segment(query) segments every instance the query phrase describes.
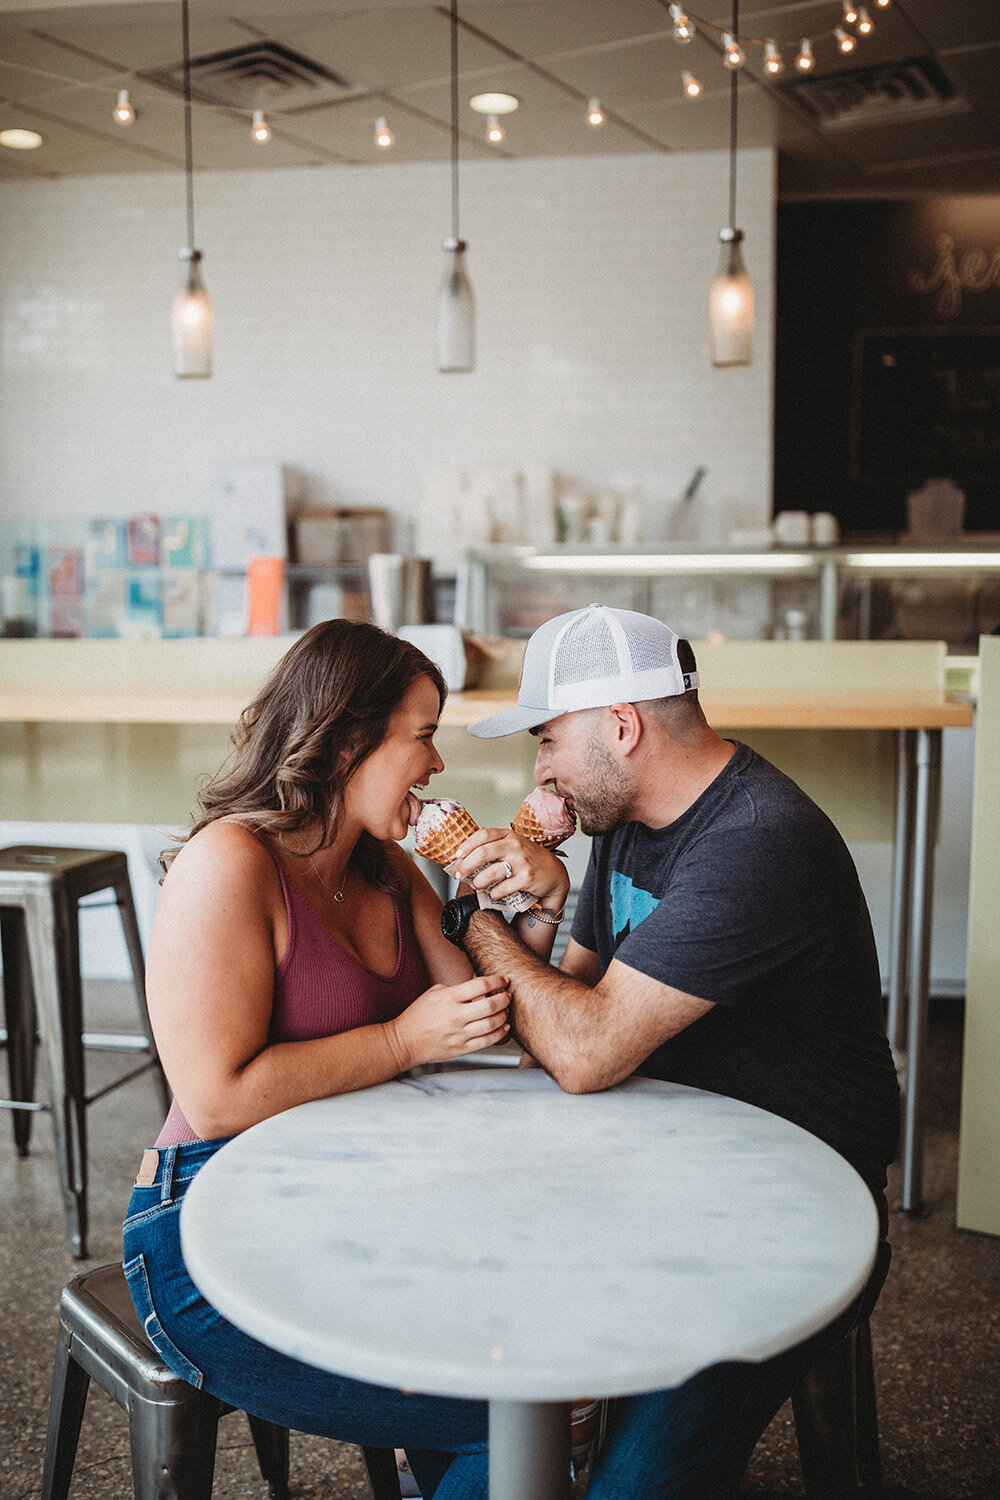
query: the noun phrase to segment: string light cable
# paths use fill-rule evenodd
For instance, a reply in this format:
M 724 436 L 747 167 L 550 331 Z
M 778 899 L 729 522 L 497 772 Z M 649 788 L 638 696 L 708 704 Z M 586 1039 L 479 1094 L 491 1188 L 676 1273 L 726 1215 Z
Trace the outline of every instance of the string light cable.
M 715 23 L 679 5 L 671 4 L 667 7 L 674 25 L 673 37 L 679 44 L 687 45 L 698 28 L 717 37 L 723 64 L 730 72 L 745 67 L 748 48 L 760 48 L 763 53 L 763 72 L 773 79 L 785 71 L 782 49 L 795 52 L 795 66 L 801 72 L 810 72 L 815 64 L 814 44 L 833 40 L 841 54 L 853 52 L 859 40 L 875 31 L 869 10 L 848 0 L 841 0 L 837 21 L 827 29 L 795 42 L 782 42 L 772 36 L 758 37 L 732 31 L 731 27 Z M 692 75 L 686 70 L 681 76 L 685 92 L 691 97 L 696 97 L 701 87 L 691 88 Z M 891 4 L 891 0 L 873 0 L 876 8 L 886 10 Z

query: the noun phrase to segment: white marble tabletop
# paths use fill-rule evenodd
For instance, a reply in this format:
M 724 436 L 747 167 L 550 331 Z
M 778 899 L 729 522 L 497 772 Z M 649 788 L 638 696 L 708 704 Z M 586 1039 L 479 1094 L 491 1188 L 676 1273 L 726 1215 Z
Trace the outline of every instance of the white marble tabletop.
M 565 1095 L 542 1071 L 482 1068 L 430 1074 L 308 1104 L 268 1120 L 237 1137 L 205 1165 L 189 1189 L 180 1217 L 184 1254 L 195 1283 L 233 1323 L 268 1344 L 312 1364 L 380 1384 L 440 1394 L 529 1402 L 621 1395 L 672 1385 L 720 1359 L 768 1357 L 824 1326 L 860 1292 L 872 1267 L 878 1227 L 873 1199 L 853 1168 L 817 1138 L 773 1115 L 711 1093 L 635 1078 L 599 1095 Z

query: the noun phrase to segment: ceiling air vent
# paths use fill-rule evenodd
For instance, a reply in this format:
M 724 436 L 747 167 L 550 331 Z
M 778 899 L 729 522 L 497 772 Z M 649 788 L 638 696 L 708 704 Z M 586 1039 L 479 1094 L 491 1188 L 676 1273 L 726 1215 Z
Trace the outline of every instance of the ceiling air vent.
M 821 128 L 828 130 L 864 128 L 869 125 L 908 121 L 966 111 L 969 107 L 936 62 L 932 58 L 918 57 L 903 61 L 842 71 L 824 76 L 789 80 L 783 87 L 814 116 Z
M 192 96 L 206 103 L 245 109 L 290 109 L 333 102 L 355 92 L 347 80 L 318 63 L 275 42 L 267 40 L 194 58 L 190 62 Z M 147 77 L 178 92 L 184 92 L 184 63 L 178 62 L 150 72 Z

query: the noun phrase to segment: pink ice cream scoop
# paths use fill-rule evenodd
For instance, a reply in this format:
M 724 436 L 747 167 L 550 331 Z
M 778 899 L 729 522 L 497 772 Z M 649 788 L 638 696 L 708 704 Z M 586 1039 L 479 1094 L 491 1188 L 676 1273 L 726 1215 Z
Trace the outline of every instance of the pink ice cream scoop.
M 522 803 L 510 825 L 514 832 L 527 839 L 553 849 L 570 837 L 576 830 L 576 819 L 563 798 L 553 791 L 545 788 L 536 788 Z
M 447 798 L 421 800 L 412 794 L 408 794 L 410 824 L 414 827 L 414 844 L 416 851 L 424 857 L 446 866 L 451 863 L 459 846 L 479 827 L 461 803 Z

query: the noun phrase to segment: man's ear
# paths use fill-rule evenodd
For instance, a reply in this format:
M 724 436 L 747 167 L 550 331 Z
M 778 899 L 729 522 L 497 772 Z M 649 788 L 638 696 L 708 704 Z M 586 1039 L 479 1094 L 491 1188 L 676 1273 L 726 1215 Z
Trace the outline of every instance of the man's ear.
M 607 709 L 608 721 L 613 738 L 619 749 L 627 754 L 634 750 L 639 743 L 642 733 L 642 720 L 635 704 L 623 702 L 610 705 Z

